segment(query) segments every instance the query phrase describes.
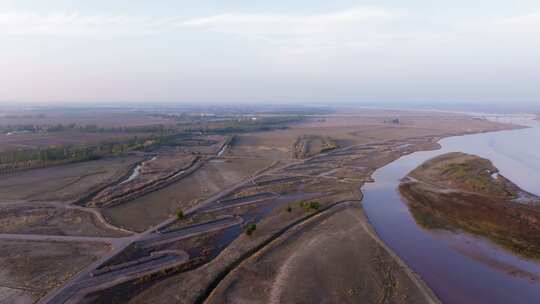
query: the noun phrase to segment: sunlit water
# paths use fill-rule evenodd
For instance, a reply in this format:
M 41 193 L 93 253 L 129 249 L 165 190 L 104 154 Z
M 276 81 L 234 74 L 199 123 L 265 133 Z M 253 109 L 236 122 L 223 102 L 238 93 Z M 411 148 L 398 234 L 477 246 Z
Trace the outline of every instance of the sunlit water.
M 461 136 L 444 139 L 440 141 L 442 148 L 436 151 L 418 152 L 404 157 L 376 171 L 374 175 L 374 183 L 366 184 L 363 189 L 364 195 L 363 204 L 370 221 L 379 235 L 414 271 L 418 273 L 444 303 L 540 303 L 540 263 L 523 259 L 485 239 L 467 234 L 456 234 L 451 232 L 426 230 L 418 226 L 398 193 L 397 188 L 402 178 L 423 162 L 438 155 L 450 152 L 462 152 L 474 154 L 491 160 L 501 173 L 527 191 L 540 195 L 540 123 L 520 117 L 498 118 L 499 121 L 508 120 L 532 126 L 526 129 Z

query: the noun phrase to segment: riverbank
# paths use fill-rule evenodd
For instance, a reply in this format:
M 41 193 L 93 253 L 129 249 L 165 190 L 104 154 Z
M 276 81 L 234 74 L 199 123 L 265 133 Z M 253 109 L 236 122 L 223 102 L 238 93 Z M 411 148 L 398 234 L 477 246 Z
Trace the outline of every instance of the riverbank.
M 446 138 L 439 141 L 441 148 L 433 151 L 418 152 L 404 157 L 376 171 L 373 177 L 376 182 L 364 187 L 364 208 L 371 223 L 379 235 L 430 287 L 444 303 L 532 303 L 540 300 L 540 294 L 537 283 L 540 272 L 540 264 L 532 260 L 522 258 L 484 238 L 455 229 L 445 230 L 432 228 L 442 223 L 430 221 L 431 218 L 424 217 L 425 221 L 432 229 L 418 225 L 405 200 L 396 190 L 404 177 L 424 162 L 439 155 L 457 151 L 479 155 L 484 158 L 490 159 L 499 170 L 498 174 L 516 182 L 519 187 L 531 193 L 538 193 L 537 181 L 540 174 L 537 151 L 529 149 L 531 138 L 538 136 L 540 129 L 530 118 L 511 117 L 504 121 L 525 123 L 531 128 L 490 133 L 485 133 Z M 456 193 L 454 189 L 446 189 L 442 192 Z M 505 289 L 494 289 L 493 286 L 505 286 Z M 469 192 L 475 188 L 467 186 Z M 460 182 L 453 185 L 462 186 Z M 489 216 L 480 216 L 482 219 Z
M 257 295 L 263 298 L 283 300 L 293 300 L 296 293 L 303 289 L 305 298 L 314 297 L 331 301 L 354 300 L 378 295 L 392 303 L 398 303 L 406 297 L 421 299 L 420 304 L 437 300 L 434 296 L 430 298 L 426 294 L 433 295 L 420 278 L 394 255 L 375 245 L 377 241 L 368 234 L 369 223 L 365 218 L 362 208 L 351 207 L 342 212 L 337 212 L 330 217 L 320 216 L 310 220 L 311 225 L 301 224 L 294 226 L 267 245 L 267 239 L 272 239 L 275 233 L 296 219 L 306 215 L 295 201 L 291 203 L 282 202 L 257 223 L 257 229 L 251 236 L 240 235 L 213 260 L 196 269 L 161 279 L 149 288 L 133 293 L 128 303 L 166 303 L 171 299 L 179 303 L 205 303 L 225 301 L 234 302 L 250 300 L 254 282 L 261 281 Z M 233 193 L 230 197 L 243 197 L 261 192 L 277 192 L 281 195 L 299 193 L 325 193 L 326 198 L 316 198 L 321 205 L 321 210 L 339 200 L 353 200 L 361 196 L 360 187 L 369 180 L 374 171 L 405 155 L 424 150 L 433 150 L 439 148 L 438 142 L 441 138 L 456 135 L 516 128 L 508 125 L 489 124 L 491 128 L 468 130 L 461 132 L 446 132 L 433 135 L 386 140 L 351 146 L 310 158 L 300 163 L 295 163 L 273 172 L 274 179 L 288 181 L 287 177 L 299 177 L 300 181 L 248 187 Z M 364 254 L 375 258 L 374 252 L 386 252 L 380 269 L 373 266 L 370 260 L 357 264 L 372 272 L 359 272 L 349 266 L 351 261 Z M 325 269 L 342 269 L 344 278 L 349 278 L 347 288 L 341 288 L 326 279 L 336 277 L 329 273 L 324 273 Z M 318 260 L 315 269 L 310 269 L 314 264 L 315 253 L 310 246 L 301 245 L 316 242 L 317 251 L 333 258 Z M 408 287 L 406 291 L 381 287 L 386 285 L 388 279 Z M 380 278 L 373 281 L 373 288 L 367 288 L 361 284 L 374 275 Z M 288 292 L 278 286 L 297 286 Z M 339 255 L 344 250 L 349 254 L 346 258 Z M 320 271 L 317 275 L 309 275 L 308 271 Z M 279 273 L 288 273 L 289 275 L 279 277 Z M 341 240 L 338 247 L 334 239 Z M 320 294 L 321 290 L 328 290 L 326 294 Z M 391 271 L 387 271 L 389 265 L 393 265 Z M 276 253 L 280 258 L 272 258 Z
M 399 189 L 405 199 L 412 214 L 419 225 L 427 229 L 463 230 L 473 234 L 485 237 L 523 257 L 540 259 L 540 198 L 525 192 L 498 173 L 498 169 L 494 167 L 490 161 L 476 156 L 460 153 L 448 153 L 430 160 L 424 163 L 408 174 L 408 178 L 401 183 Z

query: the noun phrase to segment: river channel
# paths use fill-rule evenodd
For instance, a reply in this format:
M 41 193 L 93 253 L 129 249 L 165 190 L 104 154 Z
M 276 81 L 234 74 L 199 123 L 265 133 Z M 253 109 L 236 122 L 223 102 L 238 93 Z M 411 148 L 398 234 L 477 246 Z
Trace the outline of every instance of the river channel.
M 389 246 L 427 283 L 443 303 L 540 303 L 540 261 L 532 261 L 519 257 L 484 238 L 461 232 L 424 229 L 417 224 L 397 190 L 401 179 L 423 162 L 436 156 L 450 152 L 463 152 L 477 155 L 491 160 L 503 176 L 508 178 L 525 190 L 540 196 L 540 122 L 534 121 L 529 117 L 507 116 L 496 119 L 530 126 L 530 128 L 515 130 L 452 137 L 440 140 L 441 150 L 417 152 L 403 157 L 376 171 L 373 176 L 374 182 L 365 185 L 362 190 L 364 194 L 363 202 L 364 208 L 371 223 L 380 237 Z

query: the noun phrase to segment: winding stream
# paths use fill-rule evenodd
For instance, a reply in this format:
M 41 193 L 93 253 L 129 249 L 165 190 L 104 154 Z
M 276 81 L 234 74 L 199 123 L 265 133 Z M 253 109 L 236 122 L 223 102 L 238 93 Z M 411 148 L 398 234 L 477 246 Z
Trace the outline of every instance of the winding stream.
M 118 184 L 121 185 L 129 182 L 133 180 L 139 176 L 140 175 L 140 171 L 144 163 L 150 162 L 155 160 L 156 158 L 157 160 L 157 156 L 154 156 L 154 157 L 147 161 L 144 161 L 139 164 L 136 166 L 135 166 L 130 175 L 130 176 L 123 181 Z
M 378 170 L 373 175 L 374 183 L 366 184 L 363 188 L 364 195 L 363 204 L 368 217 L 378 234 L 414 271 L 418 273 L 444 303 L 540 303 L 540 261 L 532 261 L 521 258 L 485 239 L 465 233 L 460 233 L 438 230 L 426 230 L 417 225 L 397 190 L 401 179 L 423 162 L 438 155 L 457 151 L 474 154 L 491 160 L 504 176 L 510 179 L 526 191 L 540 195 L 540 123 L 525 117 L 514 117 L 496 118 L 499 119 L 532 126 L 526 129 L 460 136 L 447 138 L 440 141 L 442 149 L 434 151 L 418 152 L 405 156 Z

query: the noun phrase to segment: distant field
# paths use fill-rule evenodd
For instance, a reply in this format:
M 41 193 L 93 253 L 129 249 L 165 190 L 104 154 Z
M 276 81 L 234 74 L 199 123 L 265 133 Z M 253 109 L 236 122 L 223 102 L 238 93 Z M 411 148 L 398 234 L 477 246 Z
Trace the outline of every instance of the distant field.
M 75 199 L 82 195 L 86 194 L 96 187 L 112 182 L 124 175 L 133 164 L 142 158 L 132 156 L 120 158 L 106 158 L 99 160 L 56 166 L 48 168 L 25 171 L 5 176 L 0 179 L 0 201 L 21 200 L 62 201 L 67 201 Z
M 74 125 L 82 127 L 89 126 L 108 129 L 115 128 L 124 128 L 175 124 L 172 120 L 143 113 L 137 113 L 126 110 L 89 109 L 73 111 L 64 110 L 52 111 L 45 110 L 6 112 L 0 114 L 0 128 L 11 126 L 65 126 Z M 81 132 L 74 130 L 68 130 L 57 132 L 21 132 L 9 135 L 7 131 L 0 132 L 0 152 L 16 149 L 31 149 L 50 146 L 89 144 L 104 141 L 111 141 L 147 135 L 150 133 L 126 133 L 109 131 L 104 133 L 92 132 Z
M 362 144 L 380 141 L 435 135 L 482 131 L 488 127 L 501 128 L 497 123 L 480 120 L 476 120 L 468 116 L 445 113 L 371 110 L 359 109 L 353 109 L 349 111 L 341 110 L 335 114 L 324 116 L 312 117 L 305 122 L 293 125 L 287 129 L 239 134 L 236 138 L 230 151 L 230 155 L 245 156 L 257 156 L 275 160 L 292 158 L 291 147 L 298 137 L 308 134 L 333 138 L 338 146 L 345 147 L 356 144 Z M 395 117 L 399 117 L 399 124 L 393 124 L 384 121 Z
M 66 125 L 70 124 L 85 125 L 95 125 L 101 127 L 126 127 L 146 125 L 165 124 L 174 123 L 171 120 L 160 117 L 148 115 L 144 113 L 132 113 L 127 110 L 119 111 L 89 109 L 91 110 L 82 110 L 74 112 L 64 111 L 40 111 L 22 112 L 4 113 L 0 114 L 0 126 L 15 125 L 54 125 L 61 124 Z
M 42 147 L 66 145 L 71 145 L 90 144 L 105 141 L 112 141 L 132 138 L 135 136 L 144 136 L 145 134 L 108 133 L 92 133 L 70 132 L 55 132 L 51 133 L 25 133 L 9 135 L 4 134 L 0 134 L 0 152 L 13 150 L 16 149 L 33 149 Z

